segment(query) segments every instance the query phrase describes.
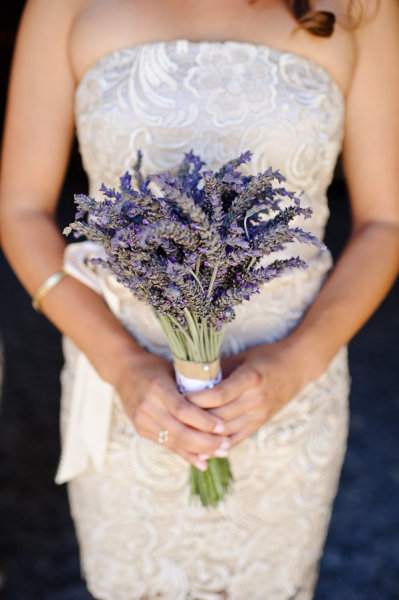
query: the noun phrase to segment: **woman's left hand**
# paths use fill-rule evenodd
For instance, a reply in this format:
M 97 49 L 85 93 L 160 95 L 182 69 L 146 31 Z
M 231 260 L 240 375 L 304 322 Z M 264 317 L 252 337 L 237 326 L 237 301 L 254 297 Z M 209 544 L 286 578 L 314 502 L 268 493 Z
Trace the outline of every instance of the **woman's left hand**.
M 185 394 L 189 400 L 202 408 L 206 408 L 219 417 L 227 424 L 225 434 L 230 436 L 231 444 L 235 445 L 251 435 L 290 401 L 310 380 L 305 371 L 302 357 L 293 358 L 292 352 L 288 351 L 283 342 L 261 346 L 242 352 L 223 361 L 222 367 L 224 379 L 212 389 L 189 393 Z

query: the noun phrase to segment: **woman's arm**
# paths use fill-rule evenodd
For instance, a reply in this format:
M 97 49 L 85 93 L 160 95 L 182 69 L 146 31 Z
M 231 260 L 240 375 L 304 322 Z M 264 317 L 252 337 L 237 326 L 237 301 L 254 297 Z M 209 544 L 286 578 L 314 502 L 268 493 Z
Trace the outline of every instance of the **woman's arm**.
M 351 203 L 352 219 L 352 233 L 348 244 L 332 273 L 315 301 L 296 330 L 281 342 L 252 349 L 226 362 L 227 369 L 236 367 L 230 375 L 211 391 L 188 395 L 192 400 L 204 407 L 221 407 L 213 412 L 227 421 L 233 443 L 237 443 L 255 431 L 290 400 L 304 385 L 321 374 L 338 349 L 350 340 L 376 309 L 394 282 L 399 266 L 399 6 L 396 0 L 383 0 L 376 18 L 357 30 L 358 62 L 347 101 L 346 131 L 344 145 L 344 163 Z
M 74 129 L 73 108 L 75 85 L 68 58 L 68 40 L 73 21 L 82 0 L 28 0 L 17 39 L 12 70 L 4 139 L 0 194 L 0 231 L 3 248 L 18 277 L 31 295 L 35 294 L 43 281 L 62 266 L 65 243 L 55 223 L 55 209 L 67 166 Z M 177 391 L 168 362 L 143 350 L 123 328 L 98 295 L 72 277 L 66 277 L 51 290 L 42 301 L 41 307 L 50 320 L 79 346 L 102 377 L 119 391 L 128 413 L 141 434 L 156 440 L 159 429 L 168 429 L 170 433 L 168 446 L 192 462 L 197 462 L 199 453 L 212 452 L 228 439 L 211 433 L 217 425 L 221 426 L 220 419 L 190 404 Z M 194 431 L 191 425 L 202 431 Z

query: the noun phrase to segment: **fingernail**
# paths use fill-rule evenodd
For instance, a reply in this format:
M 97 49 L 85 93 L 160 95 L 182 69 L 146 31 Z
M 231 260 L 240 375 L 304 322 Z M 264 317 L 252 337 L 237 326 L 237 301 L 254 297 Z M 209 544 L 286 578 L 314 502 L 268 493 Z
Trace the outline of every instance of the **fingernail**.
M 220 445 L 219 449 L 224 450 L 225 450 L 229 449 L 231 445 L 229 441 L 225 441 Z
M 199 460 L 195 463 L 195 467 L 201 471 L 206 471 L 208 467 L 208 463 L 205 461 Z
M 220 449 L 215 450 L 214 455 L 217 457 L 222 458 L 226 458 L 228 455 L 228 450 L 219 448 Z
M 205 454 L 200 454 L 199 457 L 201 460 L 205 460 L 205 461 L 209 459 L 210 457 L 209 455 Z
M 213 430 L 213 433 L 219 434 L 224 432 L 225 428 L 223 424 L 222 423 L 218 423 Z

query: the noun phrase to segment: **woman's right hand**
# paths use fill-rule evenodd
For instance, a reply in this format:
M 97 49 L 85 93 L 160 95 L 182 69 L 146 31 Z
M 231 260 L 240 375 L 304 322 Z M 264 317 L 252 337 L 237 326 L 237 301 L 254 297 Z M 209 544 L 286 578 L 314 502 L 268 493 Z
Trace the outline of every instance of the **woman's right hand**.
M 158 443 L 159 431 L 168 431 L 168 440 L 162 443 L 202 471 L 207 469 L 207 458 L 216 456 L 226 457 L 230 442 L 227 436 L 223 436 L 224 424 L 222 420 L 187 400 L 178 390 L 175 382 L 172 364 L 162 357 L 150 353 L 142 349 L 140 352 L 128 357 L 120 369 L 118 379 L 115 386 L 122 400 L 126 412 L 140 435 Z

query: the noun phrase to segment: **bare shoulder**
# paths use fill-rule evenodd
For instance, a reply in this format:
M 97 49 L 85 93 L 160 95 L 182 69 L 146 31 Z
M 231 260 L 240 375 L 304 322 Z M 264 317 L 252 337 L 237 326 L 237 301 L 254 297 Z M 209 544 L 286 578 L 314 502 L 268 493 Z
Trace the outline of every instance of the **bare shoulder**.
M 375 44 L 379 44 L 378 53 L 379 51 L 380 57 L 384 47 L 388 47 L 393 43 L 395 48 L 399 48 L 399 2 L 396 0 L 363 0 L 362 7 L 363 14 L 360 24 L 355 33 L 359 50 L 362 54 L 369 48 L 375 50 Z
M 368 85 L 367 93 L 373 96 L 380 96 L 387 95 L 387 89 L 394 93 L 399 91 L 399 4 L 398 0 L 363 0 L 363 19 L 354 32 L 357 54 L 357 66 L 354 77 L 354 83 L 363 87 L 365 92 Z
M 27 0 L 22 16 L 20 27 L 23 36 L 27 37 L 32 36 L 42 38 L 44 43 L 49 39 L 58 39 L 67 40 L 68 33 L 75 16 L 83 4 L 84 0 Z
M 374 10 L 365 15 L 362 22 L 355 32 L 355 38 L 357 49 L 357 62 L 347 103 L 346 136 L 344 143 L 344 160 L 352 201 L 352 214 L 355 222 L 360 223 L 373 219 L 381 219 L 382 214 L 386 220 L 398 222 L 399 217 L 398 196 L 399 146 L 399 6 L 398 0 L 379 0 L 377 9 L 367 0 L 363 3 L 366 11 Z
M 123 0 L 76 0 L 80 5 L 75 12 L 74 18 L 71 28 L 69 40 L 69 49 L 71 66 L 76 83 L 80 80 L 84 72 L 100 57 L 113 50 L 131 45 L 148 37 L 151 38 L 151 32 L 157 19 L 155 18 L 161 11 L 162 3 L 157 4 L 158 0 L 147 0 L 143 2 L 136 0 L 131 0 L 127 2 Z
M 358 97 L 358 91 L 361 86 L 364 93 L 378 96 L 386 92 L 386 86 L 391 76 L 391 84 L 395 86 L 399 77 L 399 0 L 317 0 L 316 9 L 332 11 L 335 15 L 337 24 L 325 61 L 331 60 L 331 72 L 337 63 L 340 67 L 336 80 L 340 80 L 341 71 L 344 75 L 341 80 L 345 95 L 349 98 L 353 89 Z M 365 89 L 370 85 L 374 89 Z
M 40 189 L 40 202 L 52 204 L 54 196 L 51 190 L 59 189 L 67 162 L 69 149 L 73 133 L 73 114 L 74 84 L 68 57 L 68 38 L 71 25 L 80 0 L 27 0 L 18 31 L 11 72 L 4 132 L 2 162 L 4 181 L 14 189 Z M 26 197 L 31 198 L 30 192 Z
M 27 0 L 21 19 L 17 36 L 12 66 L 10 85 L 10 92 L 14 104 L 23 100 L 26 89 L 40 90 L 42 94 L 50 97 L 55 88 L 70 98 L 72 91 L 73 81 L 69 58 L 69 36 L 72 23 L 84 0 Z
M 51 69 L 52 64 L 69 64 L 69 45 L 68 40 L 72 23 L 84 0 L 27 0 L 20 22 L 14 55 L 13 65 L 18 69 L 20 64 L 26 66 L 26 64 L 36 65 L 38 69 Z

